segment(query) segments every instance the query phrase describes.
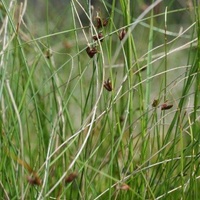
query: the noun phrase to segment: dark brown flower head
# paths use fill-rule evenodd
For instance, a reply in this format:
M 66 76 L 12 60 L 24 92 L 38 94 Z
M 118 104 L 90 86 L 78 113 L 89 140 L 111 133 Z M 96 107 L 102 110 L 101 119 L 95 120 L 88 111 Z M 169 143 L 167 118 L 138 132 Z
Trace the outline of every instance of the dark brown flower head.
M 123 40 L 124 36 L 125 38 L 126 33 L 126 29 L 122 29 L 119 33 L 119 39 L 122 40 Z
M 107 26 L 108 22 L 109 22 L 109 18 L 107 18 L 103 20 L 103 25 L 104 27 Z
M 28 180 L 29 184 L 34 185 L 38 185 L 38 186 L 42 184 L 40 183 L 42 183 L 40 178 L 38 177 L 36 173 L 32 173 L 34 174 L 28 176 L 27 178 L 27 182 Z
M 104 88 L 109 91 L 109 92 L 113 90 L 112 84 L 109 78 L 104 82 Z
M 99 29 L 103 27 L 107 26 L 108 22 L 109 22 L 109 18 L 105 19 L 102 20 L 98 15 L 96 18 L 96 28 Z
M 161 105 L 161 110 L 167 110 L 173 107 L 172 103 L 171 106 L 169 103 L 169 105 L 165 103 Z
M 49 50 L 47 50 L 46 53 L 46 55 L 45 55 L 47 59 L 50 59 L 51 55 L 52 57 L 52 52 Z
M 159 100 L 158 99 L 154 99 L 153 104 L 152 102 L 152 107 L 157 107 L 159 103 Z
M 66 177 L 65 182 L 65 183 L 69 183 L 75 180 L 77 177 L 78 176 L 77 173 L 74 172 L 70 174 Z
M 98 52 L 96 48 L 97 47 L 89 47 L 89 45 L 86 49 L 86 51 L 90 58 L 94 58 L 92 57 Z
M 100 17 L 98 15 L 96 18 L 96 28 L 98 29 L 102 28 L 102 21 Z
M 100 31 L 100 33 L 97 34 L 99 35 L 94 35 L 92 38 L 96 41 L 99 39 L 102 43 L 103 39 L 103 35 Z

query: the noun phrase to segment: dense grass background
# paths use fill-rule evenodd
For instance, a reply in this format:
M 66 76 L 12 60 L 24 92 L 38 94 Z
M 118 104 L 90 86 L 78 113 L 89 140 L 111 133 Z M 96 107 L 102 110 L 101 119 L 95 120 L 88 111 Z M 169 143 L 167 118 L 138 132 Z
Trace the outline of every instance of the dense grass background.
M 199 8 L 198 1 L 167 1 L 157 0 L 153 1 L 129 0 L 109 1 L 101 0 L 94 2 L 84 0 L 58 1 L 38 1 L 34 3 L 29 1 L 0 0 L 0 78 L 0 128 L 1 132 L 0 141 L 0 196 L 4 199 L 155 199 L 198 199 L 200 193 L 198 188 L 200 175 L 199 168 L 199 148 L 200 134 L 199 109 L 200 71 Z M 92 39 L 100 33 L 103 35 L 103 41 Z M 86 51 L 88 47 L 98 51 L 94 54 Z M 108 19 L 107 26 L 97 27 L 104 23 Z

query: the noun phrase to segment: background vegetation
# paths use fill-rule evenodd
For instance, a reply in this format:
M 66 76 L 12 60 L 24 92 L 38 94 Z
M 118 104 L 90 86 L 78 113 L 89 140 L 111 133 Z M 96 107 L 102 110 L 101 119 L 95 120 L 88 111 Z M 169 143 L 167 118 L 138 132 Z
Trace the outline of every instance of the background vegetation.
M 34 1 L 1 0 L 0 7 L 0 128 L 0 196 L 4 199 L 128 199 L 198 199 L 200 192 L 198 187 L 200 175 L 199 166 L 199 148 L 200 134 L 199 109 L 200 71 L 199 8 L 199 2 L 190 0 L 185 1 L 161 0 L 148 1 L 136 0 L 126 0 L 112 1 L 100 0 L 93 2 L 87 0 L 55 1 Z

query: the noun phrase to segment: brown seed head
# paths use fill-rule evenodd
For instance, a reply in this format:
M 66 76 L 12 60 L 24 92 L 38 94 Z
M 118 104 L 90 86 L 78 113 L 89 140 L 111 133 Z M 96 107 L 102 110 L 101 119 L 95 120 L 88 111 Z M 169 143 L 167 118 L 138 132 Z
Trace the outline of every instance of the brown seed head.
M 158 99 L 154 99 L 153 104 L 152 102 L 152 107 L 157 107 L 159 103 L 159 100 Z
M 47 59 L 50 59 L 51 55 L 52 57 L 52 52 L 49 50 L 47 50 L 46 53 L 46 55 L 45 55 Z
M 97 14 L 96 21 L 96 28 L 99 29 L 103 27 L 107 26 L 108 22 L 109 22 L 109 18 L 104 19 L 102 20 Z
M 76 175 L 78 174 L 74 172 L 70 174 L 66 177 L 65 182 L 65 183 L 69 183 L 73 181 L 75 180 L 73 179 L 76 179 L 78 175 Z
M 27 178 L 27 182 L 28 180 L 29 184 L 34 185 L 38 185 L 38 186 L 42 184 L 40 183 L 42 183 L 40 178 L 38 177 L 36 173 L 32 173 L 34 174 L 28 176 Z
M 100 17 L 98 15 L 96 18 L 96 28 L 98 29 L 102 28 L 102 22 Z
M 100 31 L 100 33 L 97 34 L 99 35 L 94 35 L 92 38 L 96 41 L 99 39 L 102 43 L 103 39 L 103 35 Z
M 112 84 L 109 78 L 104 82 L 104 88 L 109 91 L 109 92 L 113 90 Z
M 122 40 L 123 40 L 124 36 L 125 38 L 126 33 L 126 29 L 122 29 L 119 34 L 119 39 Z
M 93 57 L 97 52 L 97 51 L 96 47 L 89 47 L 89 45 L 86 49 L 86 51 L 90 58 L 94 58 Z
M 109 22 L 109 18 L 103 20 L 103 25 L 104 27 L 107 26 L 108 22 Z
M 165 103 L 161 105 L 161 110 L 167 110 L 173 107 L 172 103 L 171 105 L 169 105 Z

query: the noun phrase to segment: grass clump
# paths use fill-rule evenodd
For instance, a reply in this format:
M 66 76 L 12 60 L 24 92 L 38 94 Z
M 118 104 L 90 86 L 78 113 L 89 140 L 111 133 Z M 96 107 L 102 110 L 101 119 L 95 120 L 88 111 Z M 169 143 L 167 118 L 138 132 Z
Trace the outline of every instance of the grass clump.
M 120 0 L 111 2 L 102 0 L 93 5 L 91 1 L 80 1 L 74 0 L 64 3 L 54 4 L 50 1 L 40 2 L 39 9 L 27 1 L 23 3 L 13 0 L 9 2 L 2 0 L 0 6 L 0 18 L 1 22 L 0 39 L 0 74 L 1 78 L 0 92 L 1 112 L 0 119 L 1 141 L 0 185 L 1 196 L 5 199 L 172 199 L 198 199 L 199 193 L 198 187 L 200 174 L 199 169 L 199 90 L 200 86 L 199 67 L 200 52 L 199 29 L 199 6 L 196 1 L 188 0 L 187 4 L 171 1 L 156 0 L 148 4 L 143 1 Z

